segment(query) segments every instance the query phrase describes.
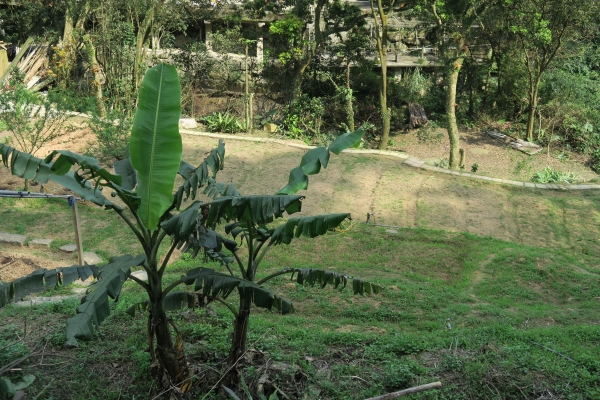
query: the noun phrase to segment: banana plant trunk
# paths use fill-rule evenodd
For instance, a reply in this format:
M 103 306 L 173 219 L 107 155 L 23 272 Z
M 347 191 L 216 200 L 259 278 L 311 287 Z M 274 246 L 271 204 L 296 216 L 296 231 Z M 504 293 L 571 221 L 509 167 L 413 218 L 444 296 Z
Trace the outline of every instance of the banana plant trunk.
M 248 325 L 252 301 L 251 292 L 243 292 L 240 289 L 240 295 L 239 312 L 235 319 L 232 345 L 229 356 L 229 365 L 232 366 L 238 362 L 239 358 L 243 355 L 246 350 L 247 344 L 247 339 Z
M 164 308 L 161 283 L 158 274 L 149 274 L 148 282 L 150 287 L 149 295 L 150 303 L 149 328 L 149 338 L 151 358 L 151 371 L 157 378 L 162 385 L 166 388 L 173 384 L 179 386 L 183 389 L 189 379 L 189 371 L 183 347 L 179 348 L 174 343 L 169 327 L 169 321 Z M 169 379 L 163 379 L 167 377 L 161 371 L 165 372 Z

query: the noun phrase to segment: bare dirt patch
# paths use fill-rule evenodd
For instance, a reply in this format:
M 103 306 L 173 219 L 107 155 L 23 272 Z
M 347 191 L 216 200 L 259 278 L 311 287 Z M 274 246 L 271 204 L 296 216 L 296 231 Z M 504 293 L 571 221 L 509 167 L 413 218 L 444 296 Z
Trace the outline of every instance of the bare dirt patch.
M 47 270 L 58 268 L 65 265 L 57 261 L 21 252 L 9 251 L 0 250 L 0 280 L 4 282 L 9 282 L 29 274 L 40 269 L 49 269 Z
M 531 156 L 519 152 L 492 138 L 483 131 L 471 129 L 463 129 L 460 133 L 460 147 L 466 149 L 466 172 L 471 172 L 471 167 L 475 164 L 479 165 L 476 173 L 492 177 L 523 181 L 529 181 L 536 171 L 540 171 L 548 166 L 561 171 L 568 171 L 581 176 L 582 181 L 588 181 L 599 178 L 585 165 L 588 161 L 586 156 L 564 149 L 551 147 L 549 152 L 545 149 L 535 155 Z M 448 157 L 449 149 L 449 139 L 444 129 L 438 129 L 442 136 L 440 142 L 432 141 L 425 143 L 420 143 L 417 137 L 417 129 L 406 132 L 399 132 L 392 136 L 393 145 L 389 147 L 389 150 L 403 151 L 415 157 L 425 160 L 441 160 Z

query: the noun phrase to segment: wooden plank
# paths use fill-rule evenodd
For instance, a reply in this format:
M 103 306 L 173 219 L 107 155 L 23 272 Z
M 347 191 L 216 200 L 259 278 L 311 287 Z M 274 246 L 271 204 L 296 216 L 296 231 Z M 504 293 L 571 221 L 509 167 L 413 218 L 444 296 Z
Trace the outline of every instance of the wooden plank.
M 33 37 L 29 37 L 15 58 L 11 63 L 9 67 L 9 70 L 2 74 L 0 79 L 0 83 L 5 81 L 6 77 L 7 78 L 11 68 L 17 65 L 33 41 Z
M 487 134 L 493 138 L 497 140 L 506 144 L 516 150 L 524 153 L 528 155 L 532 155 L 536 154 L 542 150 L 542 147 L 534 143 L 515 138 L 497 131 L 488 131 Z
M 4 49 L 0 49 L 0 76 L 3 76 L 9 69 L 9 63 L 7 53 L 8 52 Z

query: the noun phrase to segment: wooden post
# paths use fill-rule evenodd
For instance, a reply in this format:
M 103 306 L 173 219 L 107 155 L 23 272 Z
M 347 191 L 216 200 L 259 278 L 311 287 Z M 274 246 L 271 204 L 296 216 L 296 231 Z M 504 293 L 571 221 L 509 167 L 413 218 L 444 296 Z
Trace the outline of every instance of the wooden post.
M 466 153 L 464 148 L 460 148 L 459 151 L 460 159 L 459 163 L 459 167 L 462 169 L 465 169 L 466 165 Z
M 78 255 L 78 262 L 80 266 L 84 266 L 83 249 L 82 244 L 80 223 L 79 221 L 77 205 L 77 199 L 74 197 L 69 197 L 68 202 L 72 209 L 76 243 Z

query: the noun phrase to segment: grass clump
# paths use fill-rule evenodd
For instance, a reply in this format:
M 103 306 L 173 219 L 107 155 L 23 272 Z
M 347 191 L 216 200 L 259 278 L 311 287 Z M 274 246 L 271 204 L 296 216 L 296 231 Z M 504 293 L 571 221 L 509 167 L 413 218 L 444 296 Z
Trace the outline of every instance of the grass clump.
M 542 170 L 535 173 L 532 178 L 532 182 L 543 183 L 573 183 L 581 179 L 580 176 L 569 172 L 560 171 L 548 166 Z

